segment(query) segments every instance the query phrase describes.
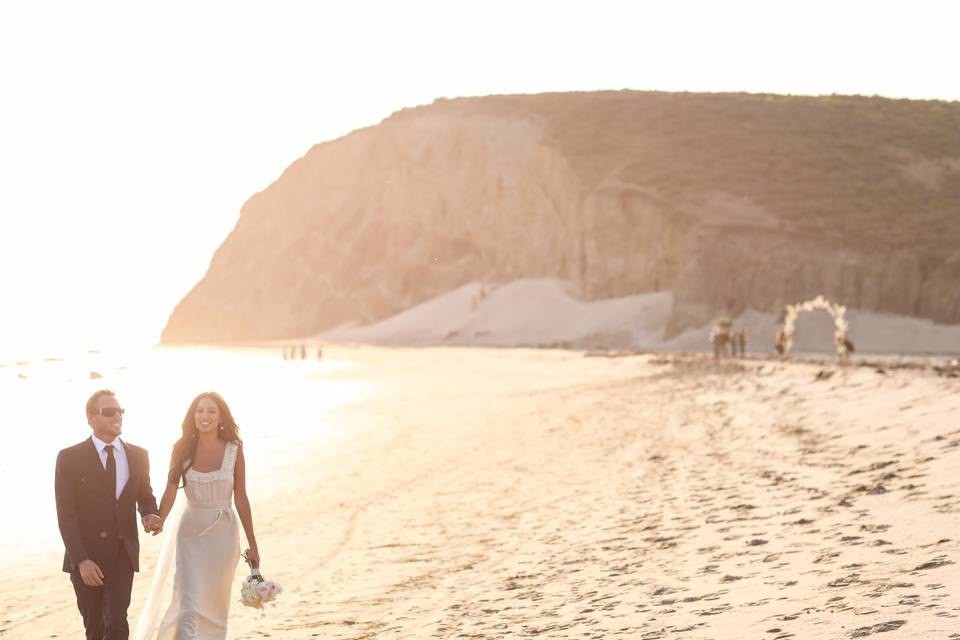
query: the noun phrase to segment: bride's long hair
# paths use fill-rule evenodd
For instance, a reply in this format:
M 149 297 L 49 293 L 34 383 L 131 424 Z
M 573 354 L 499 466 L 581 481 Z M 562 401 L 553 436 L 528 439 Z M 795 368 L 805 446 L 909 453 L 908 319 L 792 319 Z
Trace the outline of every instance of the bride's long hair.
M 195 414 L 199 401 L 206 397 L 213 400 L 217 405 L 221 422 L 217 431 L 218 438 L 225 441 L 242 444 L 239 434 L 239 429 L 225 400 L 216 392 L 209 391 L 199 394 L 191 403 L 182 422 L 182 437 L 174 444 L 168 476 L 168 482 L 178 484 L 182 481 L 184 487 L 186 483 L 185 473 L 192 465 L 196 452 L 198 432 L 196 428 Z

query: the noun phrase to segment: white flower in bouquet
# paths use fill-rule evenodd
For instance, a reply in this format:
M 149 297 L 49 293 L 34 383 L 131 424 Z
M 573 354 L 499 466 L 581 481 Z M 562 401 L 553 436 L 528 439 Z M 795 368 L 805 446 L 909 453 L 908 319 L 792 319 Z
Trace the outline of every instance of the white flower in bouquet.
M 259 568 L 254 565 L 245 550 L 242 556 L 250 567 L 252 573 L 243 580 L 241 587 L 241 601 L 243 605 L 263 610 L 265 604 L 275 601 L 278 595 L 283 592 L 283 588 L 273 581 L 264 579 L 260 573 Z
M 253 576 L 249 576 L 242 582 L 241 591 L 241 600 L 244 605 L 257 608 L 261 608 L 262 606 L 258 595 L 255 588 L 256 582 Z

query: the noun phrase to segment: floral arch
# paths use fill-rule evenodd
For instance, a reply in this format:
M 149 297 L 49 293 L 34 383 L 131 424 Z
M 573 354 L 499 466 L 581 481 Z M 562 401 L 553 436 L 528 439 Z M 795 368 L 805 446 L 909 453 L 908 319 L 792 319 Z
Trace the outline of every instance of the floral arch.
M 786 314 L 783 329 L 783 341 L 784 355 L 788 355 L 792 349 L 797 318 L 801 312 L 823 309 L 831 315 L 835 325 L 834 341 L 839 357 L 846 359 L 850 343 L 847 338 L 848 323 L 845 317 L 846 307 L 826 300 L 821 294 L 814 299 L 791 305 L 785 307 Z

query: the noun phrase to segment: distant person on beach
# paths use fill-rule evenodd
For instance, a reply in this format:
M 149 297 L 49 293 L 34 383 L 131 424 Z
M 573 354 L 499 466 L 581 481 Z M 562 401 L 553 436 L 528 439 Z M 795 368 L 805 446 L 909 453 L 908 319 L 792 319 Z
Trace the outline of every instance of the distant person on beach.
M 786 338 L 783 330 L 778 330 L 776 334 L 775 341 L 775 350 L 778 355 L 784 355 Z
M 168 473 L 168 483 L 160 503 L 160 516 L 165 527 L 182 484 L 187 505 L 178 522 L 170 526 L 170 534 L 175 536 L 176 552 L 173 594 L 169 607 L 159 624 L 156 640 L 168 640 L 187 638 L 220 640 L 226 637 L 228 616 L 235 571 L 241 556 L 239 532 L 241 524 L 248 543 L 247 559 L 259 567 L 260 557 L 254 532 L 250 503 L 247 495 L 244 451 L 237 427 L 229 408 L 221 396 L 213 392 L 205 392 L 196 397 L 189 406 L 181 426 L 181 437 L 174 446 Z M 151 639 L 159 609 L 154 606 L 144 610 L 138 625 L 138 636 L 143 628 Z M 156 602 L 164 586 L 162 580 L 154 582 L 148 602 Z M 158 566 L 158 574 L 166 574 L 166 568 Z
M 839 359 L 842 364 L 846 364 L 849 360 L 849 356 L 854 350 L 854 345 L 849 339 L 845 331 L 839 330 L 834 334 L 834 339 Z
M 745 327 L 741 328 L 737 336 L 737 344 L 740 358 L 745 357 L 746 341 L 746 331 Z
M 710 333 L 709 339 L 716 359 L 726 356 L 736 356 L 733 337 L 732 322 L 727 316 L 722 316 L 714 325 Z
M 58 523 L 65 547 L 63 571 L 69 573 L 88 640 L 128 639 L 129 632 L 127 612 L 130 602 L 134 573 L 139 571 L 139 547 L 136 512 L 139 508 L 141 523 L 145 531 L 156 535 L 162 528 L 156 501 L 150 484 L 148 455 L 146 450 L 120 440 L 124 410 L 111 390 L 102 389 L 91 395 L 86 404 L 86 417 L 93 434 L 78 444 L 60 451 L 55 468 L 55 495 Z

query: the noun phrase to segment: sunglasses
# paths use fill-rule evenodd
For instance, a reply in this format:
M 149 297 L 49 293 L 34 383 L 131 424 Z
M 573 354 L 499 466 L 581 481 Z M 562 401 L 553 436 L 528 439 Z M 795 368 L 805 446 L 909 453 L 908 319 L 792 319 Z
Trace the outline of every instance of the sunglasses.
M 100 415 L 107 418 L 113 417 L 119 413 L 122 417 L 125 411 L 123 408 L 115 407 L 106 407 L 100 409 L 93 412 L 94 415 Z

